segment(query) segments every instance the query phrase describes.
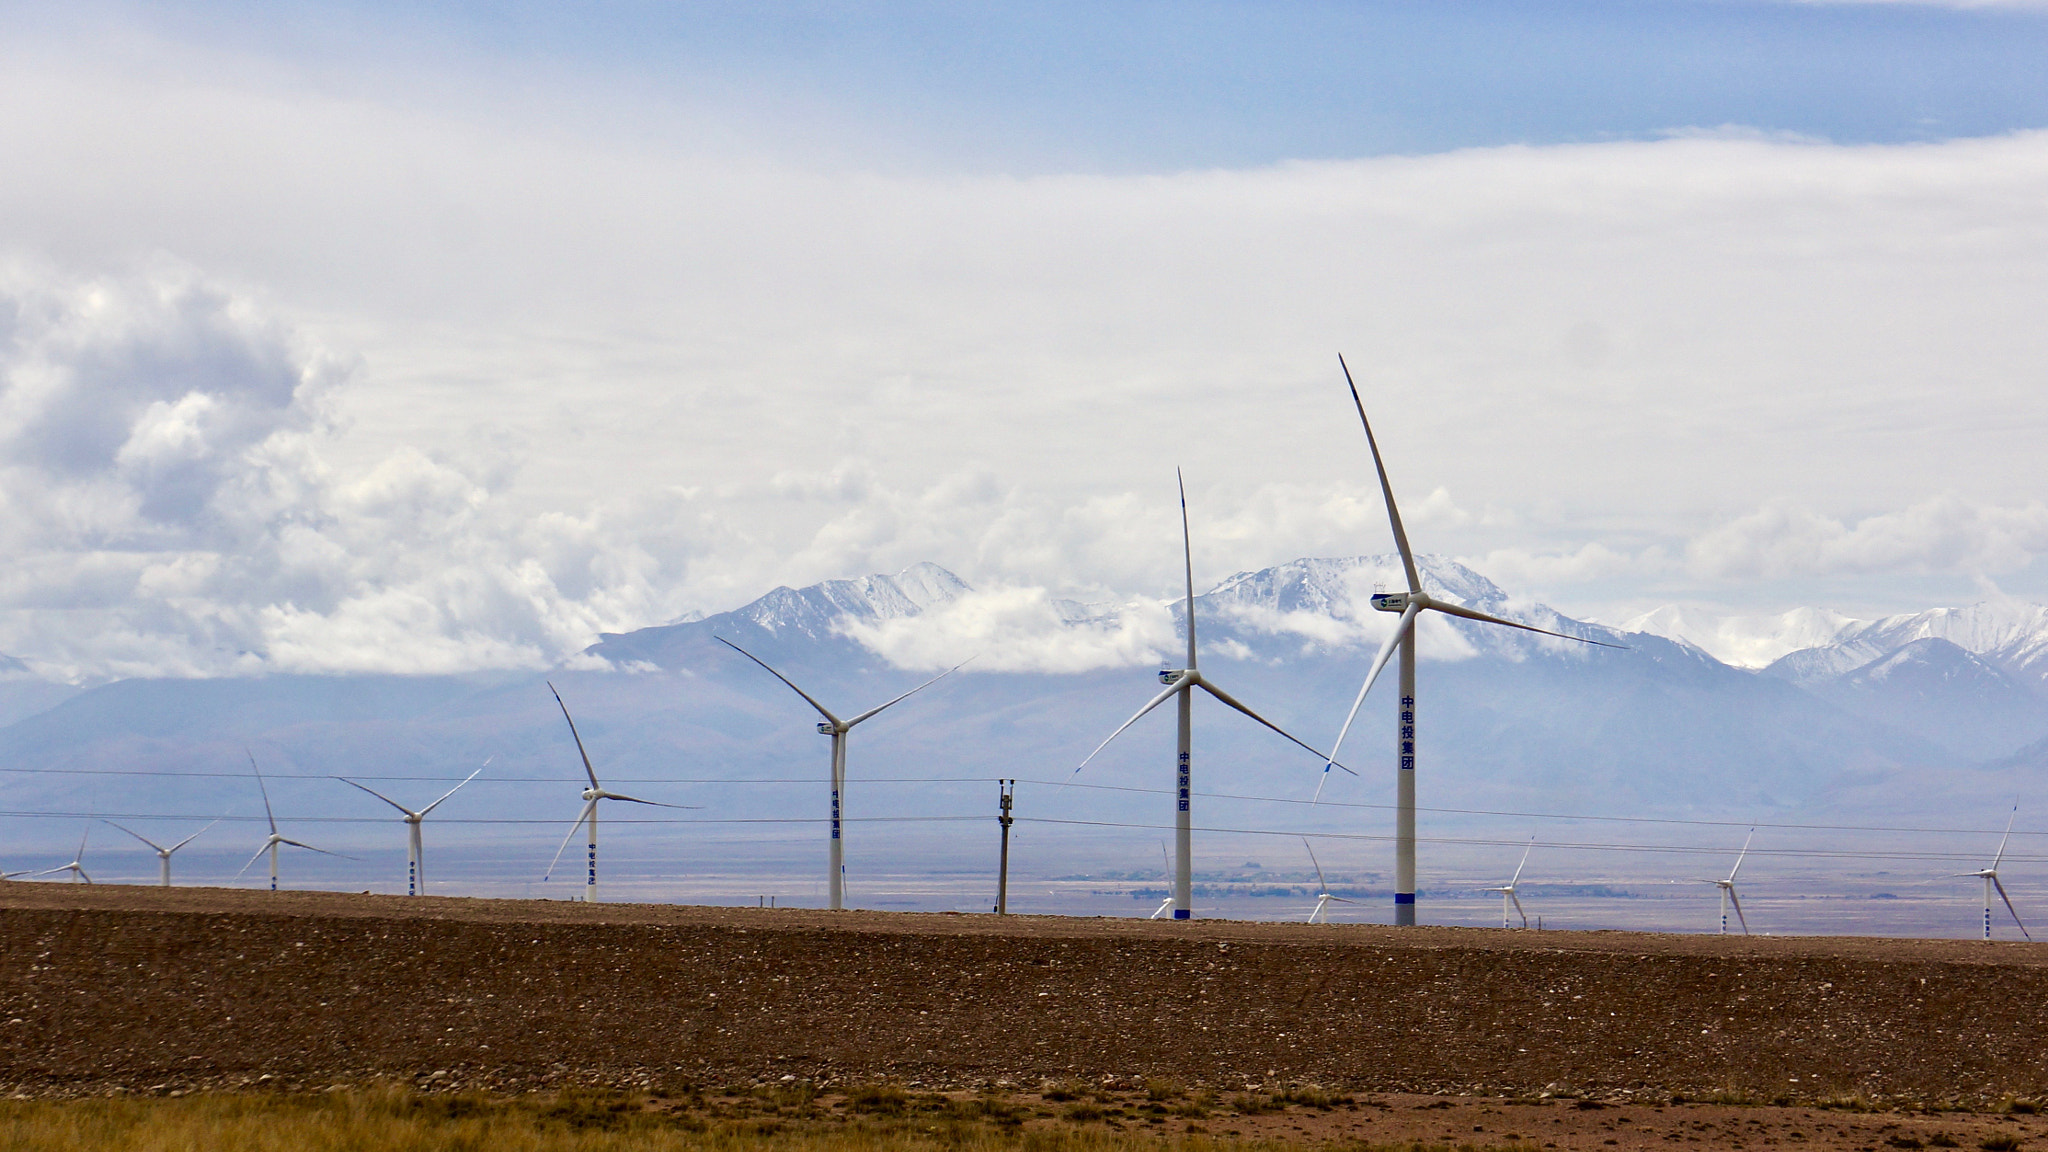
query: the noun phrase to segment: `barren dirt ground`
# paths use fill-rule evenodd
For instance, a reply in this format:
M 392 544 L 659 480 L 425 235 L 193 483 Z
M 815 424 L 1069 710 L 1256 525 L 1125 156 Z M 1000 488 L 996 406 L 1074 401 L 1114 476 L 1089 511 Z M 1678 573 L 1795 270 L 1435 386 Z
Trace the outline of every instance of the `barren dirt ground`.
M 991 1090 L 1040 1110 L 1099 1109 L 1087 1122 L 1263 1135 L 1627 1148 L 1681 1142 L 1863 1148 L 2048 1140 L 2030 1104 L 2048 1092 L 2048 945 L 1829 938 L 1760 938 L 799 911 L 0 883 L 0 1090 L 52 1094 L 404 1081 L 432 1087 L 516 1091 L 581 1083 L 678 1094 L 713 1086 L 817 1085 L 831 1093 L 886 1079 L 920 1091 Z M 1187 1091 L 1154 1100 L 1148 1083 Z

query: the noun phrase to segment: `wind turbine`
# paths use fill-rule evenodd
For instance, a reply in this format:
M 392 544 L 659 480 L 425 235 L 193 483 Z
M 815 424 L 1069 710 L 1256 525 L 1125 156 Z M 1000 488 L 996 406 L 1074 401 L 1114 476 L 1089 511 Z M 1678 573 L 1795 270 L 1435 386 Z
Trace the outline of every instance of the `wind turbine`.
M 601 787 L 568 709 L 552 683 L 547 682 L 569 726 L 591 785 L 581 793 L 585 805 L 569 831 L 543 878 L 544 882 L 549 878 L 579 827 L 588 826 L 587 875 L 584 902 L 597 902 L 597 839 L 598 809 L 601 801 L 610 800 L 673 808 L 691 808 L 696 807 L 652 801 L 606 791 Z M 414 825 L 414 840 L 417 845 L 417 825 Z
M 1984 879 L 1984 940 L 1989 941 L 1992 937 L 1992 925 L 1993 909 L 1991 899 L 1994 887 L 2026 939 L 2030 940 L 2031 936 L 2018 915 L 1998 876 L 1997 869 L 2016 817 L 2018 804 L 2016 803 L 1990 867 L 1960 876 Z
M 1514 912 L 1520 915 L 1523 929 L 1528 927 L 1528 919 L 1519 902 L 1517 891 L 1518 882 L 1534 844 L 1533 837 L 1522 859 L 1508 885 L 1502 887 L 1481 889 L 1485 892 L 1502 894 L 1503 898 L 1503 929 L 1511 927 L 1509 919 L 1509 907 L 1511 901 Z
M 259 859 L 268 853 L 270 890 L 275 892 L 278 887 L 278 850 L 281 845 L 295 846 L 318 853 L 348 859 L 348 857 L 283 837 L 278 831 L 273 812 L 267 797 L 267 788 L 251 752 L 249 756 L 252 770 L 259 784 L 270 832 L 264 844 L 235 875 L 236 881 Z
M 1169 886 L 1169 892 L 1148 919 L 1156 919 L 1170 909 L 1174 902 L 1174 897 Z M 1160 843 L 1164 875 L 1170 879 L 1173 874 L 1172 864 L 1163 839 Z
M 1310 856 L 1318 877 L 1318 901 L 1307 922 L 1313 924 L 1317 922 L 1319 917 L 1327 924 L 1327 905 L 1332 902 L 1352 903 L 1356 905 L 1359 901 L 1334 895 L 1329 891 L 1329 887 L 1308 839 L 1304 836 L 1303 843 Z
M 124 826 L 112 821 L 104 821 L 149 846 L 156 852 L 160 860 L 160 887 L 171 887 L 170 870 L 170 862 L 172 854 L 217 824 L 221 818 L 217 818 L 202 829 L 167 847 L 159 844 Z
M 1076 775 L 1121 733 L 1170 698 L 1178 698 L 1178 743 L 1176 796 L 1176 853 L 1172 898 L 1174 920 L 1191 918 L 1191 736 L 1193 689 L 1200 688 L 1225 705 L 1240 712 L 1330 765 L 1345 767 L 1289 733 L 1258 714 L 1207 679 L 1198 669 L 1191 549 L 1184 482 L 1177 469 L 1183 526 L 1187 660 L 1185 669 L 1160 671 L 1160 681 L 1168 686 L 1109 735 L 1074 771 Z
M 1727 915 L 1729 907 L 1732 902 L 1744 936 L 1749 934 L 1735 888 L 1735 878 L 1754 834 L 1755 829 L 1751 829 L 1734 866 L 1725 880 L 1703 880 L 1699 882 L 1714 884 L 1720 889 L 1720 934 L 1727 934 Z
M 830 819 L 828 904 L 830 910 L 842 910 L 844 906 L 844 872 L 842 826 L 842 797 L 846 779 L 847 739 L 854 727 L 958 670 L 963 663 L 870 710 L 843 720 L 779 672 L 751 653 L 722 637 L 715 638 L 763 668 L 810 704 L 825 719 L 816 725 L 816 731 L 831 736 Z
M 93 884 L 92 879 L 83 867 L 82 860 L 90 827 L 82 834 L 79 847 L 73 861 L 61 866 L 36 873 L 36 875 L 49 875 L 62 872 L 71 872 L 72 882 L 76 883 L 82 880 L 88 884 Z
M 421 825 L 424 817 L 473 779 L 483 770 L 481 765 L 461 782 L 421 810 L 413 811 L 368 787 L 350 779 L 337 777 L 341 781 L 357 788 L 379 799 L 401 812 L 403 821 L 409 826 L 408 851 L 408 896 L 420 895 L 424 892 L 423 855 Z
M 1370 601 L 1374 610 L 1400 614 L 1396 627 L 1378 653 L 1331 750 L 1332 764 L 1374 681 L 1398 647 L 1400 654 L 1399 688 L 1400 698 L 1397 732 L 1397 795 L 1395 924 L 1412 927 L 1416 922 L 1416 835 L 1415 828 L 1416 666 L 1415 624 L 1421 612 L 1427 610 L 1604 647 L 1625 647 L 1535 627 L 1434 598 L 1425 593 L 1393 495 L 1387 473 L 1348 366 L 1338 357 L 1366 433 L 1408 586 L 1406 592 L 1373 594 Z

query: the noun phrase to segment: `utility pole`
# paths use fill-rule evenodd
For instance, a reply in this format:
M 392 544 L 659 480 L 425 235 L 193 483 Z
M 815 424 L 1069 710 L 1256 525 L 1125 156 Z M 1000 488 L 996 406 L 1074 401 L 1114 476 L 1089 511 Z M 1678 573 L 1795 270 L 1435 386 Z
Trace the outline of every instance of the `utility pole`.
M 998 901 L 994 910 L 997 915 L 1007 914 L 1007 878 L 1010 829 L 1013 822 L 1012 807 L 1016 780 L 1012 779 L 999 780 L 999 793 L 1001 840 L 999 867 Z

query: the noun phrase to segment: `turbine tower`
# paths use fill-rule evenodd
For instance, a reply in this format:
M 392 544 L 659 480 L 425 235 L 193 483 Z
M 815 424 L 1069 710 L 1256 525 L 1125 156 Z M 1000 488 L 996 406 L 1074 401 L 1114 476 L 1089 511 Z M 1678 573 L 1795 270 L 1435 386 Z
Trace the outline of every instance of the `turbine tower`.
M 597 902 L 597 832 L 599 803 L 605 799 L 654 806 L 687 809 L 697 807 L 652 801 L 606 791 L 600 785 L 572 718 L 561 697 L 550 681 L 548 685 L 567 722 L 582 760 L 590 786 L 581 793 L 584 806 L 543 877 L 544 882 L 548 880 L 578 828 L 588 826 L 586 885 L 583 900 L 587 902 Z M 415 842 L 417 842 L 417 825 L 415 825 Z
M 83 867 L 82 860 L 90 827 L 82 834 L 80 845 L 72 861 L 64 865 L 37 873 L 35 875 L 49 875 L 62 872 L 72 873 L 72 883 L 82 881 L 88 884 L 94 883 Z
M 1395 630 L 1378 653 L 1331 750 L 1332 763 L 1369 690 L 1397 647 L 1400 653 L 1399 689 L 1400 697 L 1397 730 L 1397 796 L 1395 924 L 1409 926 L 1416 924 L 1416 834 L 1415 827 L 1416 705 L 1416 661 L 1415 624 L 1422 611 L 1432 610 L 1455 616 L 1603 647 L 1625 647 L 1542 629 L 1431 597 L 1423 591 L 1418 570 L 1393 496 L 1387 473 L 1348 366 L 1338 357 L 1370 447 L 1408 586 L 1406 592 L 1374 594 L 1370 599 L 1374 610 L 1400 614 Z
M 1501 894 L 1503 898 L 1503 929 L 1511 927 L 1509 910 L 1511 901 L 1514 913 L 1519 914 L 1523 928 L 1528 928 L 1528 919 L 1520 904 L 1517 892 L 1519 879 L 1535 842 L 1533 837 L 1508 885 L 1501 887 L 1482 889 L 1484 892 Z
M 894 698 L 865 712 L 843 720 L 781 673 L 743 648 L 721 637 L 714 637 L 773 675 L 813 707 L 824 719 L 816 725 L 817 732 L 831 737 L 830 762 L 830 814 L 828 874 L 828 909 L 836 911 L 844 909 L 844 868 L 842 826 L 848 738 L 853 728 L 916 693 L 959 670 L 964 664 L 955 666 Z
M 259 859 L 268 852 L 270 891 L 278 890 L 278 850 L 281 845 L 289 845 L 322 854 L 337 856 L 344 859 L 348 857 L 283 837 L 278 831 L 273 812 L 267 797 L 267 787 L 253 758 L 253 753 L 248 753 L 252 769 L 256 777 L 263 800 L 270 833 L 264 844 L 236 874 L 234 879 L 238 880 Z
M 1320 917 L 1322 923 L 1328 924 L 1327 905 L 1332 902 L 1350 903 L 1354 904 L 1360 902 L 1335 895 L 1329 891 L 1329 887 L 1308 839 L 1304 836 L 1303 843 L 1310 856 L 1318 877 L 1318 900 L 1307 921 L 1311 924 L 1317 923 Z
M 423 854 L 421 827 L 424 817 L 482 772 L 481 765 L 461 782 L 421 810 L 415 811 L 406 808 L 388 797 L 353 780 L 340 777 L 336 778 L 373 796 L 398 810 L 409 828 L 408 843 L 408 897 L 424 893 Z
M 1158 675 L 1166 687 L 1108 736 L 1073 772 L 1077 774 L 1118 735 L 1170 698 L 1178 698 L 1178 742 L 1176 796 L 1176 850 L 1172 899 L 1174 920 L 1191 918 L 1191 736 L 1193 689 L 1200 688 L 1227 706 L 1243 714 L 1329 764 L 1352 771 L 1334 760 L 1334 751 L 1328 757 L 1266 719 L 1211 682 L 1199 670 L 1192 577 L 1191 548 L 1184 484 L 1177 470 L 1183 526 L 1187 659 L 1185 668 L 1162 670 Z
M 1992 896 L 1994 888 L 2025 937 L 2031 941 L 2031 936 L 2020 919 L 1998 876 L 1998 868 L 2016 816 L 2018 804 L 2016 803 L 1991 864 L 1988 868 L 1960 875 L 1966 877 L 1984 879 L 1984 895 L 1983 938 L 1987 941 L 1991 940 L 1993 913 Z
M 170 870 L 170 862 L 172 854 L 217 824 L 221 818 L 217 818 L 202 829 L 167 847 L 159 844 L 124 826 L 112 821 L 103 821 L 140 841 L 154 850 L 159 857 L 160 863 L 160 887 L 171 887 Z
M 1754 834 L 1755 829 L 1751 829 L 1734 866 L 1725 880 L 1703 880 L 1699 882 L 1716 885 L 1720 892 L 1720 934 L 1728 934 L 1728 910 L 1731 902 L 1744 935 L 1749 933 L 1735 887 L 1735 879 Z

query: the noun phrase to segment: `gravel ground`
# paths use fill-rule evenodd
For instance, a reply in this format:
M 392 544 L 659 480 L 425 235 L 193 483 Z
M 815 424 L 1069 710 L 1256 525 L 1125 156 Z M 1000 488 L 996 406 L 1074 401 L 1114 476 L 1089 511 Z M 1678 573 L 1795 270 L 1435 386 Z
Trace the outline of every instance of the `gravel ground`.
M 36 1094 L 271 1085 L 299 1089 L 372 1079 L 512 1091 L 579 1083 L 675 1091 L 686 1085 L 892 1080 L 930 1088 L 1158 1078 L 1226 1094 L 1303 1083 L 1354 1093 L 1520 1098 L 1590 1096 L 1640 1112 L 1676 1094 L 1797 1106 L 1862 1101 L 1976 1106 L 2048 1094 L 2048 945 L 1843 938 L 1763 938 L 880 913 L 876 914 L 18 883 L 0 884 L 0 1090 Z M 1617 1117 L 1549 1102 L 1545 1114 Z

